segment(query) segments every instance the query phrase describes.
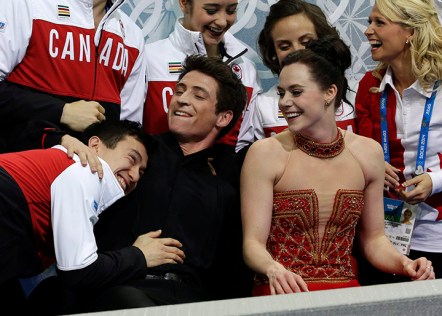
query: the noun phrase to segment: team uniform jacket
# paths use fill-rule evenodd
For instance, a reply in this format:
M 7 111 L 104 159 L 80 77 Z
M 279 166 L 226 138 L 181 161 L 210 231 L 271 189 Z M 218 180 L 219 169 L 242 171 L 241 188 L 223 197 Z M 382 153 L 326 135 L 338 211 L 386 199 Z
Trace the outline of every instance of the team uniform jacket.
M 89 168 L 82 166 L 77 156 L 72 159 L 68 158 L 65 148 L 58 146 L 44 150 L 34 150 L 0 155 L 0 165 L 14 180 L 18 185 L 27 203 L 28 209 L 15 210 L 8 205 L 1 206 L 4 211 L 9 209 L 10 217 L 9 221 L 17 225 L 23 225 L 23 221 L 14 220 L 14 213 L 20 212 L 24 218 L 30 216 L 32 224 L 32 236 L 23 237 L 32 239 L 41 262 L 40 272 L 54 263 L 56 258 L 57 267 L 62 273 L 74 271 L 76 279 L 73 284 L 77 282 L 95 283 L 108 282 L 111 277 L 118 279 L 119 262 L 104 254 L 98 254 L 93 229 L 94 224 L 98 221 L 98 216 L 107 208 L 117 200 L 124 196 L 124 192 L 118 182 L 109 166 L 105 161 L 101 160 L 105 177 L 100 180 L 96 174 L 92 174 Z M 132 266 L 133 271 L 122 271 L 123 276 L 132 275 L 136 272 Z M 125 251 L 140 252 L 142 262 L 144 258 L 141 252 L 133 249 Z M 4 225 L 8 219 L 3 218 L 0 225 Z M 93 271 L 93 273 L 83 275 L 79 273 Z M 18 277 L 23 277 L 18 270 Z M 88 275 L 85 279 L 81 277 Z M 1 263 L 1 266 L 8 263 Z
M 95 32 L 93 14 L 93 0 L 2 0 L 0 14 L 0 79 L 0 123 L 12 125 L 40 118 L 59 125 L 64 103 L 81 100 L 98 101 L 106 110 L 106 119 L 128 119 L 141 122 L 145 93 L 145 71 L 144 38 L 138 26 L 119 8 L 124 0 L 117 0 L 107 12 Z
M 146 45 L 146 53 L 149 57 L 147 63 L 147 91 L 143 122 L 146 133 L 158 134 L 168 130 L 167 114 L 170 101 L 181 70 L 181 65 L 187 55 L 200 54 L 206 55 L 206 49 L 200 32 L 189 31 L 182 26 L 181 21 L 177 19 L 174 30 L 167 38 Z M 243 118 L 231 132 L 222 138 L 219 142 L 234 146 L 238 150 L 253 142 L 253 129 L 252 120 L 255 104 L 256 95 L 261 89 L 259 84 L 255 65 L 247 58 L 243 54 L 247 51 L 245 46 L 238 41 L 232 34 L 226 32 L 224 36 L 224 47 L 228 56 L 223 57 L 225 61 L 230 60 L 229 65 L 242 81 L 248 91 L 248 105 L 243 113 Z
M 415 170 L 421 124 L 426 98 L 432 94 L 424 90 L 417 81 L 411 86 L 404 90 L 402 99 L 394 86 L 390 69 L 388 69 L 382 81 L 374 77 L 371 72 L 367 72 L 360 82 L 356 97 L 357 127 L 359 134 L 375 139 L 381 144 L 380 109 L 380 102 L 381 92 L 388 87 L 387 106 L 388 137 L 390 148 L 390 164 L 402 171 L 400 183 L 412 177 Z M 425 164 L 426 171 L 431 178 L 433 187 L 430 196 L 425 202 L 419 203 L 419 209 L 420 215 L 417 216 L 411 242 L 411 249 L 422 251 L 442 253 L 442 172 L 441 168 L 442 148 L 442 92 L 439 86 L 434 104 L 428 136 L 428 143 Z M 371 87 L 379 87 L 380 93 L 368 92 Z
M 286 120 L 283 115 L 278 106 L 279 96 L 275 85 L 266 92 L 257 96 L 255 116 L 254 120 L 255 134 L 255 139 L 261 139 L 272 136 L 286 129 L 288 125 Z M 348 104 L 343 102 L 341 107 L 338 108 L 335 115 L 337 126 L 346 130 L 356 131 L 355 126 L 355 110 Z

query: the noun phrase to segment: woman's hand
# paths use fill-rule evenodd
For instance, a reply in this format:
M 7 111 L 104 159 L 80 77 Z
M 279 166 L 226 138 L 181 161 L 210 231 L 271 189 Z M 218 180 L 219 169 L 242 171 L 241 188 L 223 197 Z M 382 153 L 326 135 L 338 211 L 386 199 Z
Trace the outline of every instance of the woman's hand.
M 418 203 L 423 202 L 429 197 L 432 191 L 433 186 L 431 177 L 425 173 L 408 180 L 402 184 L 402 189 L 396 190 L 402 199 L 408 203 L 413 205 Z M 407 192 L 406 188 L 411 186 L 413 188 Z
M 400 186 L 399 180 L 401 179 L 399 177 L 400 169 L 394 167 L 390 164 L 387 162 L 385 162 L 385 173 L 384 186 L 389 188 L 394 189 Z
M 100 179 L 103 177 L 103 171 L 101 163 L 98 157 L 94 151 L 89 147 L 84 144 L 78 139 L 66 134 L 61 139 L 61 145 L 67 149 L 67 153 L 70 158 L 73 158 L 74 154 L 77 154 L 81 162 L 82 166 L 86 166 L 88 163 L 92 173 L 97 173 Z
M 432 262 L 428 260 L 424 257 L 422 257 L 415 260 L 407 260 L 403 267 L 403 271 L 405 275 L 411 277 L 412 280 L 430 280 L 435 279 L 435 275 L 433 267 Z
M 271 295 L 280 294 L 293 293 L 304 292 L 308 292 L 308 288 L 302 277 L 294 273 L 289 271 L 285 268 L 278 262 L 274 261 L 273 265 L 269 268 L 266 274 L 269 280 L 269 283 Z

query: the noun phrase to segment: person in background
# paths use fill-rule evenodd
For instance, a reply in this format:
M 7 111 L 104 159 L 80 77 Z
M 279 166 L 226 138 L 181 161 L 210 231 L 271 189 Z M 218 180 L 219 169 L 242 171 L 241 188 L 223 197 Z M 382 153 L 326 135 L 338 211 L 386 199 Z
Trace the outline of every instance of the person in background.
M 283 60 L 277 88 L 279 96 L 279 107 L 288 123 L 288 129 L 272 137 L 256 141 L 250 148 L 245 158 L 241 175 L 241 199 L 244 240 L 243 248 L 245 261 L 256 274 L 254 286 L 254 295 L 280 294 L 359 286 L 351 253 L 357 224 L 361 251 L 373 265 L 386 272 L 403 274 L 414 280 L 434 279 L 431 262 L 424 258 L 412 260 L 401 254 L 395 249 L 384 233 L 382 198 L 384 167 L 380 145 L 373 140 L 336 127 L 335 110 L 340 104 L 347 88 L 345 71 L 351 64 L 351 55 L 348 47 L 338 36 L 329 36 L 308 42 L 305 49 L 293 52 Z
M 131 245 L 137 236 L 148 231 L 162 230 L 163 235 L 181 241 L 185 257 L 183 264 L 166 264 L 150 269 L 142 278 L 100 291 L 84 293 L 83 312 L 87 312 L 194 302 L 209 300 L 248 296 L 251 292 L 251 275 L 243 262 L 241 250 L 241 224 L 239 204 L 239 171 L 233 157 L 225 154 L 213 155 L 212 149 L 217 139 L 229 132 L 241 115 L 247 101 L 246 89 L 231 68 L 219 59 L 198 55 L 190 55 L 184 60 L 183 69 L 175 86 L 168 113 L 168 123 L 170 131 L 154 136 L 158 143 L 157 148 L 149 157 L 149 164 L 135 192 L 114 204 L 100 219 L 94 229 L 99 251 L 110 251 Z
M 27 149 L 28 138 L 35 133 L 35 122 L 41 120 L 47 121 L 59 128 L 77 136 L 89 125 L 98 121 L 126 119 L 141 122 L 145 92 L 145 62 L 147 57 L 144 53 L 144 39 L 140 29 L 120 8 L 123 1 L 90 0 L 84 1 L 67 0 L 62 2 L 54 0 L 3 0 L 0 12 L 0 23 L 3 27 L 0 32 L 0 153 Z
M 247 89 L 248 97 L 248 102 L 243 114 L 235 127 L 225 136 L 217 141 L 221 148 L 225 149 L 229 152 L 239 151 L 254 141 L 252 121 L 256 96 L 261 90 L 258 76 L 254 63 L 245 56 L 247 48 L 228 31 L 235 21 L 237 14 L 238 0 L 178 0 L 184 16 L 176 21 L 174 31 L 166 38 L 146 45 L 147 65 L 147 91 L 143 123 L 146 132 L 153 134 L 161 133 L 168 130 L 168 109 L 175 85 L 182 70 L 182 63 L 187 55 L 198 54 L 220 58 L 230 66 L 232 70 L 241 80 Z M 182 115 L 189 115 L 187 112 Z
M 296 50 L 303 49 L 308 41 L 330 35 L 338 35 L 337 30 L 329 24 L 322 10 L 316 5 L 300 0 L 280 0 L 271 6 L 263 28 L 258 37 L 258 43 L 263 62 L 275 75 L 279 75 L 281 68 L 281 62 L 288 54 Z M 256 103 L 256 107 L 254 121 L 254 134 L 256 139 L 260 139 L 274 135 L 287 128 L 287 122 L 278 107 L 278 100 L 276 84 L 265 93 L 258 95 Z M 355 131 L 355 126 L 354 119 L 355 115 L 354 108 L 344 95 L 343 101 L 336 110 L 336 118 L 338 126 L 344 129 Z M 346 93 L 352 93 L 350 90 Z
M 442 277 L 442 172 L 441 167 L 442 109 L 439 105 L 442 101 L 440 82 L 442 78 L 442 29 L 432 0 L 376 0 L 368 19 L 369 24 L 365 32 L 371 48 L 372 59 L 379 62 L 375 70 L 367 72 L 360 82 L 356 97 L 357 129 L 360 135 L 372 138 L 381 144 L 384 152 L 385 168 L 384 183 L 385 187 L 384 196 L 402 200 L 417 207 L 415 225 L 411 240 L 411 249 L 409 257 L 413 259 L 424 256 L 431 260 L 437 277 Z M 375 274 L 367 279 L 368 284 L 399 281 L 404 279 L 388 275 Z
M 148 135 L 143 132 L 141 124 L 126 120 L 108 121 L 93 123 L 83 133 L 85 143 L 100 157 L 104 173 L 102 180 L 82 166 L 77 156 L 69 158 L 64 147 L 58 145 L 49 149 L 32 150 L 0 155 L 0 180 L 2 189 L 0 200 L 2 216 L 0 222 L 0 288 L 18 279 L 27 297 L 40 282 L 50 274 L 58 275 L 67 286 L 81 289 L 98 287 L 126 281 L 132 277 L 144 275 L 148 268 L 155 265 L 148 244 L 153 237 L 159 237 L 158 233 L 146 234 L 135 241 L 132 247 L 128 247 L 117 253 L 97 253 L 97 247 L 93 231 L 93 226 L 103 211 L 116 201 L 134 190 L 146 167 L 148 157 L 147 153 L 153 150 L 154 144 Z M 179 249 L 180 243 L 175 240 L 168 240 L 170 251 L 160 263 L 169 262 L 182 262 L 183 252 Z M 123 269 L 121 263 L 121 256 L 127 256 L 126 261 L 134 263 L 130 269 Z M 48 269 L 56 262 L 56 269 Z M 46 274 L 39 274 L 47 269 Z M 59 302 L 53 301 L 54 307 Z

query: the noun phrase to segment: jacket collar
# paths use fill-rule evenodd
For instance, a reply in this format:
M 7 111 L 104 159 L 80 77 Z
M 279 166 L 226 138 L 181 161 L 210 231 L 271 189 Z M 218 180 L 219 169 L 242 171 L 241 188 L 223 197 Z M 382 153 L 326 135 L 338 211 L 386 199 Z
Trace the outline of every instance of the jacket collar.
M 182 22 L 182 18 L 176 20 L 176 22 L 174 31 L 170 34 L 169 38 L 174 46 L 176 46 L 179 50 L 183 51 L 187 55 L 198 54 L 207 55 L 207 53 L 201 32 L 191 31 L 183 27 Z M 225 52 L 229 55 L 226 57 L 232 57 L 232 60 L 238 58 L 246 52 L 247 52 L 247 47 L 244 45 L 229 32 L 227 31 L 225 34 L 221 45 L 224 45 Z
M 185 156 L 178 142 L 176 136 L 170 131 L 164 133 L 152 136 L 159 142 L 161 147 L 161 143 L 167 147 L 167 151 L 172 151 L 182 162 L 182 164 L 190 164 L 203 162 L 204 166 L 211 154 L 213 149 L 210 147 L 194 153 Z
M 393 89 L 396 91 L 394 84 L 392 71 L 390 67 L 388 67 L 382 80 L 379 87 L 379 91 L 382 92 L 386 87 L 388 85 Z M 418 80 L 416 80 L 409 88 L 413 89 L 419 93 L 423 96 L 427 98 L 431 96 L 431 91 L 425 91 L 421 86 Z

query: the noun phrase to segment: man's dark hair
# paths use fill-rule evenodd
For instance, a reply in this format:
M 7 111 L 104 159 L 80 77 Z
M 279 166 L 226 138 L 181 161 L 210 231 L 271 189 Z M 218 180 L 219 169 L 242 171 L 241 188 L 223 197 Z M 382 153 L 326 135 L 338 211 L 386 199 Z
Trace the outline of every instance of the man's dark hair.
M 214 78 L 218 85 L 217 94 L 216 114 L 231 110 L 233 113 L 232 121 L 225 127 L 221 129 L 218 138 L 222 137 L 230 131 L 236 123 L 243 111 L 247 101 L 247 93 L 245 88 L 241 81 L 228 65 L 218 58 L 213 58 L 200 55 L 190 55 L 185 60 L 183 64 L 183 70 L 179 77 L 179 81 L 188 73 L 192 71 L 198 71 L 211 77 Z
M 91 124 L 86 128 L 82 134 L 82 141 L 86 144 L 91 137 L 98 136 L 107 148 L 114 149 L 118 143 L 127 137 L 131 136 L 144 145 L 148 154 L 151 154 L 155 147 L 155 143 L 152 137 L 148 134 L 144 132 L 140 123 L 128 120 L 104 120 L 104 121 Z

